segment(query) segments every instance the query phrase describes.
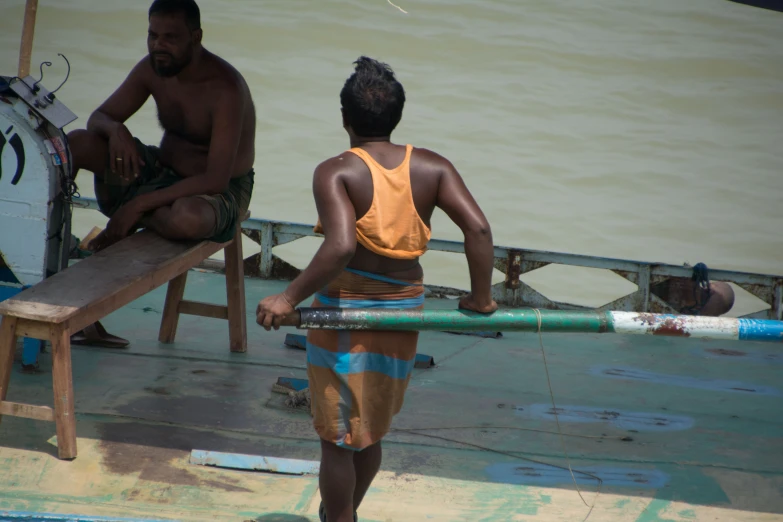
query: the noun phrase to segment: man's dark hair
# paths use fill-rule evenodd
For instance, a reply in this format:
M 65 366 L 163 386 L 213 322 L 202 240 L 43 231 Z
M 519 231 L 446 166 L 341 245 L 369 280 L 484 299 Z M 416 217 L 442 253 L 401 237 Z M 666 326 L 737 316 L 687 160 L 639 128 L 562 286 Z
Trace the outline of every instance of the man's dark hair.
M 396 79 L 393 71 L 389 65 L 362 55 L 355 63 L 355 71 L 347 80 L 340 94 L 340 98 L 346 122 L 353 130 L 356 135 L 362 137 L 380 137 L 390 135 L 401 120 L 405 99 L 405 94 L 402 84 Z
M 200 19 L 200 9 L 194 0 L 154 0 L 149 10 L 148 16 L 150 17 L 154 14 L 170 15 L 173 14 L 182 14 L 190 31 L 194 31 L 201 28 Z

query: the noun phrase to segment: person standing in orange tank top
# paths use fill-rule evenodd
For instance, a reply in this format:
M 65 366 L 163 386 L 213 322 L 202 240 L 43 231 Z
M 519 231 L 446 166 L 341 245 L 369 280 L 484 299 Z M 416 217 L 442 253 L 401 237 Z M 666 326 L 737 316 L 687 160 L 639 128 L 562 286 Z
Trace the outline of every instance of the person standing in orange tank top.
M 313 190 L 319 217 L 315 230 L 324 234 L 324 241 L 307 268 L 282 293 L 262 299 L 257 308 L 257 322 L 267 330 L 278 329 L 284 317 L 294 312 L 295 306 L 314 294 L 313 306 L 372 308 L 422 309 L 424 305 L 423 271 L 419 261 L 431 236 L 431 217 L 436 207 L 442 209 L 463 232 L 472 290 L 459 301 L 459 308 L 489 314 L 498 308 L 490 293 L 494 251 L 489 223 L 452 163 L 431 150 L 391 143 L 391 134 L 401 120 L 406 93 L 388 65 L 366 57 L 360 57 L 340 94 L 344 127 L 350 139 L 351 149 L 321 163 L 314 171 Z M 314 427 L 321 440 L 322 453 L 319 483 L 323 502 L 319 511 L 322 522 L 347 522 L 357 520 L 356 512 L 382 463 L 381 441 L 401 407 L 415 359 L 418 332 L 341 332 L 333 330 L 309 330 L 307 337 L 308 376 Z

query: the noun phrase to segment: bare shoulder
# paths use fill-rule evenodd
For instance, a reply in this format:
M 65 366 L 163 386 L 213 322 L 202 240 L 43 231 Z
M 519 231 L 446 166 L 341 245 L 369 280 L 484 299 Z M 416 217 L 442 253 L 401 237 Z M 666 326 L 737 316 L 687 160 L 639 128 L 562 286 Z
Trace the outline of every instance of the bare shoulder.
M 217 89 L 232 94 L 245 95 L 249 96 L 249 88 L 245 79 L 241 73 L 232 65 L 224 59 L 212 53 L 208 53 L 209 75 L 209 80 Z
M 419 173 L 427 175 L 440 175 L 457 172 L 454 165 L 445 157 L 431 150 L 424 148 L 414 148 L 412 154 L 412 165 Z
M 139 60 L 129 73 L 128 78 L 134 81 L 142 82 L 146 85 L 151 85 L 151 81 L 157 77 L 153 69 L 152 65 L 148 56 L 145 56 Z
M 338 155 L 323 161 L 315 168 L 314 177 L 314 181 L 333 179 L 337 177 L 353 174 L 357 172 L 360 167 L 365 164 L 354 154 L 346 151 Z

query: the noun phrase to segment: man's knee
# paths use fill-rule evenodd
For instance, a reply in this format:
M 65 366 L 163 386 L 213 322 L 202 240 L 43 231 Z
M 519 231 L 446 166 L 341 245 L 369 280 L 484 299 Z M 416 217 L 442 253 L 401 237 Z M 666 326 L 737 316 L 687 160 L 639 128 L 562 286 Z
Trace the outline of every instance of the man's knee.
M 198 198 L 182 198 L 173 203 L 167 217 L 167 227 L 172 235 L 176 238 L 181 239 L 201 239 L 209 237 L 214 231 L 216 219 L 213 208 L 205 200 Z
M 703 315 L 717 316 L 722 315 L 730 311 L 734 304 L 735 296 L 733 289 L 728 283 L 722 282 L 710 282 L 710 297 L 703 311 Z
M 81 169 L 85 169 L 97 174 L 102 174 L 106 166 L 106 160 L 108 153 L 108 141 L 98 133 L 83 129 L 78 129 L 72 131 L 67 134 L 68 143 L 71 154 L 74 171 Z

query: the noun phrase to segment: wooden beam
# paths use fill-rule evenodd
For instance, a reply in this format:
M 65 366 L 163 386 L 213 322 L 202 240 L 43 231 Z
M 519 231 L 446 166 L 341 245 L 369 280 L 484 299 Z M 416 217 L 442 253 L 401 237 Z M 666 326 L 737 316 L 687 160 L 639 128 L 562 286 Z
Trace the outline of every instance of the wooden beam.
M 227 320 L 228 318 L 228 310 L 227 306 L 213 304 L 200 302 L 183 300 L 179 304 L 178 310 L 180 314 L 184 314 Z
M 27 418 L 36 420 L 54 422 L 55 420 L 55 415 L 53 409 L 49 407 L 24 404 L 7 401 L 2 401 L 0 404 L 0 415 L 6 415 Z
M 31 59 L 38 4 L 38 0 L 27 0 L 25 10 L 19 57 L 18 74 L 19 78 L 24 78 L 30 74 Z
M 179 306 L 184 294 L 186 285 L 188 272 L 187 271 L 169 281 L 166 295 L 164 308 L 159 335 L 159 341 L 163 343 L 173 343 L 175 339 L 178 324 L 179 314 Z
M 52 334 L 52 366 L 54 401 L 54 407 L 59 459 L 72 459 L 77 456 L 76 425 L 74 406 L 71 352 L 70 347 L 70 337 L 67 329 L 60 329 Z
M 5 400 L 9 386 L 17 338 L 16 329 L 18 320 L 16 318 L 7 316 L 0 319 L 0 403 Z
M 17 336 L 42 340 L 50 340 L 51 334 L 51 329 L 50 324 L 33 321 L 23 319 L 19 319 L 17 326 Z
M 224 255 L 226 267 L 225 276 L 227 295 L 227 309 L 229 325 L 230 352 L 243 353 L 247 351 L 246 305 L 245 298 L 243 254 L 241 227 L 237 225 L 234 241 L 224 248 Z

